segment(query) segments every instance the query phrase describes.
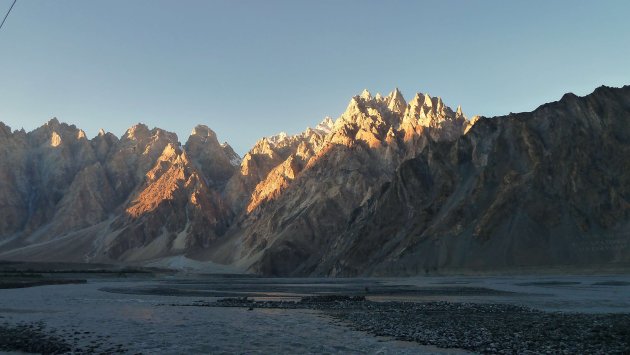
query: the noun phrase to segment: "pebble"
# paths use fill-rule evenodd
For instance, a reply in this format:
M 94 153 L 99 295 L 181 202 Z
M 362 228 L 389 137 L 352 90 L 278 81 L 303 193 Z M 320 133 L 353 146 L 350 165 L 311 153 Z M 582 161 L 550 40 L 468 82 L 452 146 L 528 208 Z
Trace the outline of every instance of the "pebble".
M 515 305 L 436 302 L 419 303 L 415 302 L 371 302 L 362 297 L 336 296 L 308 296 L 299 301 L 256 301 L 245 298 L 228 298 L 213 302 L 199 301 L 185 306 L 262 308 L 295 309 L 309 309 L 320 310 L 356 330 L 364 331 L 377 336 L 387 336 L 402 340 L 445 348 L 457 348 L 477 352 L 492 354 L 522 353 L 565 354 L 587 353 L 593 354 L 630 353 L 630 314 L 597 314 L 545 312 Z

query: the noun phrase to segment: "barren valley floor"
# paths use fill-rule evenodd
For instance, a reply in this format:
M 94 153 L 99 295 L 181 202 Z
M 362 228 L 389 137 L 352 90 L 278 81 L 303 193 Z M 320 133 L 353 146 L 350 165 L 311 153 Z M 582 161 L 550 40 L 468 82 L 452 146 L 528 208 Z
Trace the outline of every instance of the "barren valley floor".
M 431 277 L 388 279 L 371 278 L 355 279 L 308 279 L 264 278 L 237 275 L 151 274 L 93 274 L 58 275 L 72 279 L 88 279 L 85 284 L 64 284 L 0 290 L 0 350 L 29 352 L 124 353 L 432 353 L 501 352 L 525 347 L 538 352 L 628 352 L 630 330 L 630 275 L 477 277 Z M 361 301 L 300 302 L 301 297 L 324 294 L 349 295 Z M 572 330 L 558 333 L 546 333 L 539 343 L 530 340 L 544 326 Z M 233 298 L 228 302 L 215 302 L 226 298 Z

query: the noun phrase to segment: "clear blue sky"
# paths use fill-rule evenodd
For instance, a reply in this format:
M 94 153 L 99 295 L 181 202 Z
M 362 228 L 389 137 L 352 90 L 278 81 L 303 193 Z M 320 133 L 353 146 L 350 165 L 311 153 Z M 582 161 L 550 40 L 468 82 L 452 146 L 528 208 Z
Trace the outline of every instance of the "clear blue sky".
M 194 124 L 207 124 L 242 155 L 259 137 L 283 130 L 293 134 L 329 115 L 336 118 L 345 108 L 350 98 L 364 88 L 385 93 L 398 86 L 407 99 L 419 91 L 442 97 L 449 106 L 461 104 L 466 115 L 496 115 L 533 109 L 542 103 L 559 99 L 564 92 L 587 94 L 600 85 L 619 86 L 630 83 L 630 1 L 435 1 L 295 1 L 192 1 L 120 0 L 95 1 L 73 0 L 19 0 L 0 33 L 0 120 L 13 127 L 31 130 L 54 116 L 84 129 L 92 137 L 100 127 L 119 135 L 137 121 L 176 132 L 184 143 Z M 2 16 L 12 0 L 0 0 Z

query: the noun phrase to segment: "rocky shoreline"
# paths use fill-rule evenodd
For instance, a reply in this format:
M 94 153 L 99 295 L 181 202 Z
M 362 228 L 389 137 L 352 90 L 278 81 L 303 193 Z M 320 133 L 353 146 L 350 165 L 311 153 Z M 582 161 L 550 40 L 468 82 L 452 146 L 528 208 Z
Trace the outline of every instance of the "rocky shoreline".
M 546 312 L 513 305 L 435 302 L 424 303 L 406 302 L 373 302 L 359 296 L 317 296 L 305 298 L 299 301 L 256 301 L 245 298 L 235 298 L 223 299 L 216 302 L 197 302 L 185 306 L 218 307 L 242 307 L 252 310 L 259 308 L 298 309 L 310 309 L 321 310 L 336 320 L 356 330 L 364 331 L 376 336 L 384 336 L 445 348 L 455 348 L 490 354 L 525 353 L 569 354 L 580 353 L 599 354 L 630 353 L 630 314 L 597 314 Z
M 259 309 L 316 310 L 333 319 L 334 323 L 373 335 L 387 337 L 445 349 L 461 349 L 477 353 L 492 354 L 522 353 L 565 354 L 585 353 L 592 354 L 630 354 L 630 313 L 591 314 L 581 313 L 547 312 L 519 306 L 493 303 L 405 302 L 373 302 L 362 296 L 325 295 L 305 297 L 298 301 L 258 301 L 247 298 L 226 298 L 213 302 L 175 303 L 156 305 L 174 307 L 226 307 L 243 308 L 253 312 Z M 49 354 L 74 353 L 124 353 L 128 351 L 122 343 L 116 344 L 105 334 L 91 332 L 81 328 L 61 331 L 48 327 L 43 323 L 5 323 L 0 323 L 0 351 L 13 351 Z

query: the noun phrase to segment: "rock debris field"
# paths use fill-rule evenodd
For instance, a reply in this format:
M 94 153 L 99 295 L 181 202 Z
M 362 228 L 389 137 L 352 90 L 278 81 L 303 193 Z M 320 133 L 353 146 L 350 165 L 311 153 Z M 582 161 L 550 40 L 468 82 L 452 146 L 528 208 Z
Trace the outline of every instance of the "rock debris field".
M 476 352 L 497 354 L 528 353 L 573 354 L 580 353 L 599 354 L 630 353 L 630 314 L 589 314 L 540 311 L 514 305 L 434 302 L 423 303 L 409 302 L 371 302 L 360 296 L 311 296 L 298 301 L 256 301 L 245 298 L 229 298 L 211 302 L 197 302 L 186 306 L 213 307 L 242 307 L 254 311 L 258 309 L 311 309 L 323 311 L 340 322 L 356 330 L 364 331 L 377 336 L 385 336 L 407 341 L 412 341 L 441 348 L 458 348 Z

